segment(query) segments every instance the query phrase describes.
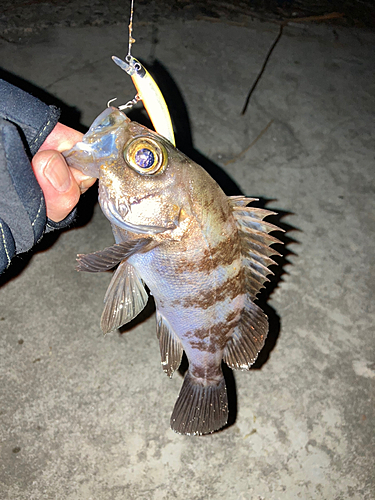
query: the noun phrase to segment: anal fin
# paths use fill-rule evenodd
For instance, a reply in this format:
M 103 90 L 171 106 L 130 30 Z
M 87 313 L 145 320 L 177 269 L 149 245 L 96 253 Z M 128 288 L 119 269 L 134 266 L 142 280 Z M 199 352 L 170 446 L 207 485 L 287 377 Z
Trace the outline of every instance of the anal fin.
M 232 336 L 226 344 L 223 355 L 223 359 L 230 368 L 235 369 L 249 369 L 258 357 L 259 352 L 264 345 L 268 332 L 268 319 L 261 308 L 248 299 L 247 303 L 242 313 L 241 320 L 234 330 Z
M 104 299 L 105 305 L 101 319 L 101 327 L 103 332 L 107 333 L 129 322 L 139 314 L 147 304 L 148 299 L 148 295 L 141 280 L 133 266 L 124 260 L 119 266 L 113 276 Z
M 175 370 L 177 370 L 180 365 L 183 353 L 183 348 L 181 342 L 177 336 L 172 330 L 166 319 L 156 310 L 157 332 L 157 336 L 159 340 L 161 358 L 161 362 L 164 372 L 171 378 Z
M 171 417 L 171 428 L 179 434 L 194 435 L 210 434 L 226 425 L 228 418 L 228 406 L 227 395 L 224 376 L 216 384 L 203 385 L 188 371 L 185 376 L 185 378 Z

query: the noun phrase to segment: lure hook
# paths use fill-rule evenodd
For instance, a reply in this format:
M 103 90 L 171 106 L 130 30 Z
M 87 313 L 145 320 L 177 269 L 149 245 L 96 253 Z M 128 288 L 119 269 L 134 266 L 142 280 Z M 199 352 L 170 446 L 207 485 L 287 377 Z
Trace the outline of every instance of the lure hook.
M 141 100 L 140 96 L 137 94 L 134 98 L 126 103 L 126 104 L 118 106 L 119 111 L 120 110 L 132 108 L 131 107 Z M 107 107 L 110 107 L 111 103 L 118 99 L 117 98 L 117 97 L 110 99 L 107 103 Z

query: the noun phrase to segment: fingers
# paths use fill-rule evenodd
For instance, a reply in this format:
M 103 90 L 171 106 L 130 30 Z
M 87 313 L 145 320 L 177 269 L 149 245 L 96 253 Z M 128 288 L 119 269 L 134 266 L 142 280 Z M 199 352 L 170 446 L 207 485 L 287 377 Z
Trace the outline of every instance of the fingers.
M 75 181 L 78 185 L 80 189 L 81 194 L 82 194 L 90 187 L 95 183 L 97 179 L 93 177 L 90 177 L 84 174 L 78 170 L 72 167 L 69 167 Z
M 71 148 L 82 139 L 83 135 L 82 133 L 77 131 L 58 122 L 39 150 L 39 152 L 47 150 L 52 150 L 60 152 L 65 151 Z M 96 179 L 85 175 L 76 169 L 70 168 L 71 172 L 76 182 L 80 188 L 81 194 L 85 192 L 90 187 L 95 183 Z
M 52 131 L 48 136 L 45 141 L 40 148 L 38 152 L 45 150 L 55 150 L 61 152 L 69 149 L 73 147 L 77 142 L 81 141 L 83 134 L 77 131 L 58 122 Z
M 33 170 L 38 182 L 42 189 L 45 199 L 48 218 L 56 222 L 63 220 L 73 209 L 79 201 L 80 194 L 84 192 L 95 183 L 96 179 L 85 175 L 73 168 L 69 168 L 64 158 L 60 153 L 71 148 L 82 139 L 83 134 L 58 122 L 37 153 L 33 158 L 32 163 Z
M 42 189 L 45 198 L 47 213 L 47 217 L 56 222 L 63 220 L 72 210 L 78 202 L 81 193 L 80 188 L 78 182 L 83 182 L 88 182 L 88 179 L 81 179 L 80 176 L 85 177 L 77 171 L 74 172 L 79 174 L 77 181 L 71 170 L 67 165 L 62 155 L 55 151 L 45 150 L 37 152 L 32 161 L 32 166 L 38 182 Z M 91 182 L 96 180 L 89 178 Z
M 37 180 L 43 191 L 45 199 L 48 218 L 56 222 L 63 220 L 73 209 L 79 201 L 80 194 L 84 192 L 95 183 L 96 179 L 85 175 L 73 168 L 69 168 L 64 158 L 60 153 L 71 148 L 82 139 L 83 134 L 58 122 L 32 160 L 32 166 Z

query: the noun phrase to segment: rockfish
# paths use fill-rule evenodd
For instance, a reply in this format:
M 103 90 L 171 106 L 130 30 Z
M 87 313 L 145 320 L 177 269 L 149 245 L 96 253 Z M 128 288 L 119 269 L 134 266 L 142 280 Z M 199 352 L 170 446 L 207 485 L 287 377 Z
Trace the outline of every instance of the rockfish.
M 271 272 L 267 267 L 275 263 L 269 256 L 279 253 L 269 246 L 280 241 L 267 233 L 280 229 L 262 220 L 273 212 L 247 206 L 253 199 L 242 196 L 228 197 L 206 171 L 175 148 L 167 139 L 130 119 L 117 108 L 109 107 L 95 120 L 81 142 L 65 154 L 68 164 L 91 176 L 99 178 L 99 202 L 104 213 L 111 223 L 116 244 L 92 254 L 78 256 L 78 270 L 94 272 L 105 271 L 118 265 L 105 296 L 101 327 L 106 333 L 132 320 L 146 305 L 148 297 L 144 284 L 148 287 L 155 300 L 157 333 L 160 345 L 162 368 L 170 376 L 179 367 L 184 350 L 190 363 L 171 417 L 171 429 L 182 434 L 206 434 L 221 428 L 227 423 L 228 413 L 227 393 L 221 365 L 223 359 L 232 369 L 249 369 L 263 346 L 268 332 L 268 317 L 253 301 Z

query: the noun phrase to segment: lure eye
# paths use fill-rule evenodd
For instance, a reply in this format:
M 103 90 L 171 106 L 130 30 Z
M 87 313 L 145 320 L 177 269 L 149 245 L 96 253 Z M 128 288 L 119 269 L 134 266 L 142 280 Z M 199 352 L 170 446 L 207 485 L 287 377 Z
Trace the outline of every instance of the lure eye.
M 161 170 L 165 165 L 167 161 L 167 154 L 165 148 L 160 144 L 150 138 L 139 138 L 135 139 L 127 145 L 124 151 L 124 158 L 131 167 L 139 173 L 145 175 L 149 175 L 154 174 Z

